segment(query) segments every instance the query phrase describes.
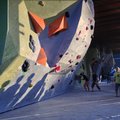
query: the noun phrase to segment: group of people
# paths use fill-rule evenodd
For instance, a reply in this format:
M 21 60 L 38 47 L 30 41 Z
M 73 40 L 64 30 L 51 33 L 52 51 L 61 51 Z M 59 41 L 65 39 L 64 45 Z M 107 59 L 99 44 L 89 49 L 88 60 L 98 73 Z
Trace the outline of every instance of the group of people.
M 83 81 L 84 85 L 83 83 L 83 86 L 86 91 L 90 91 L 89 83 L 89 79 L 88 76 L 83 73 L 85 72 L 80 73 L 80 74 L 77 78 L 79 79 L 77 80 Z M 100 92 L 101 90 L 101 89 L 98 83 L 99 80 L 96 74 L 93 74 L 92 77 L 92 83 L 91 88 L 93 93 L 94 89 L 95 85 L 97 87 Z
M 97 64 L 98 60 L 97 62 L 94 58 L 91 63 L 92 77 L 91 91 L 95 91 L 94 90 L 95 85 L 100 92 L 101 90 L 101 89 L 99 85 L 99 77 L 97 73 L 97 66 L 98 62 Z M 114 76 L 115 87 L 115 91 L 116 97 L 120 96 L 118 95 L 120 86 L 120 70 L 117 66 L 115 69 Z M 86 76 L 84 72 L 80 73 L 77 77 L 77 80 L 84 81 L 83 84 L 84 82 L 83 86 L 86 91 L 90 91 L 89 83 L 89 79 L 87 75 Z
M 97 60 L 93 58 L 91 63 L 92 77 L 92 81 L 91 88 L 93 92 L 94 90 L 95 85 L 97 87 L 100 92 L 101 90 L 101 89 L 98 83 L 99 83 L 99 78 L 97 74 L 98 61 Z M 84 72 L 83 72 L 79 74 L 77 78 L 79 79 L 77 80 L 83 81 L 83 86 L 86 91 L 90 91 L 89 83 L 89 79 L 87 75 L 86 76 Z

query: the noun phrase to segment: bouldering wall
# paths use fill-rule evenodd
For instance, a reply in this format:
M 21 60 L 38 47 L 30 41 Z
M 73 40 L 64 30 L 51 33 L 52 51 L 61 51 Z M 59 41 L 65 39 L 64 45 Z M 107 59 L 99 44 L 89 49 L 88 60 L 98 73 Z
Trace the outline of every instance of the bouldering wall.
M 15 21 L 19 23 L 18 27 L 19 35 L 19 54 L 22 58 L 21 63 L 17 67 L 17 71 L 14 75 L 9 84 L 4 82 L 0 84 L 2 88 L 0 94 L 0 113 L 6 111 L 11 110 L 40 101 L 59 95 L 63 93 L 67 90 L 72 88 L 74 84 L 74 73 L 77 67 L 85 55 L 90 45 L 94 30 L 94 15 L 93 7 L 91 0 L 86 1 L 82 0 L 78 0 L 75 4 L 72 5 L 62 13 L 57 15 L 50 23 L 44 24 L 44 19 L 42 16 L 38 16 L 35 12 L 31 10 L 27 10 L 27 8 L 24 1 L 20 1 L 18 5 L 18 14 L 19 18 Z M 41 20 L 43 24 L 41 26 Z M 32 30 L 31 26 L 34 28 Z M 11 4 L 8 5 L 11 6 Z M 43 7 L 45 6 L 40 6 Z

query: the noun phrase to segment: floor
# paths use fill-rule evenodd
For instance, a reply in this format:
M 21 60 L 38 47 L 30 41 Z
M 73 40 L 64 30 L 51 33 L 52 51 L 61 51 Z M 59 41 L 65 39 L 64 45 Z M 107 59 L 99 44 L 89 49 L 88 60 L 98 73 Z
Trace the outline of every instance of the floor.
M 120 97 L 115 97 L 114 88 L 114 84 L 107 84 L 103 85 L 102 83 L 101 87 L 102 91 L 98 91 L 95 87 L 95 91 L 93 92 L 86 92 L 82 87 L 77 84 L 73 89 L 60 96 L 41 102 L 24 107 L 11 111 L 4 113 L 0 114 L 0 120 L 120 120 Z

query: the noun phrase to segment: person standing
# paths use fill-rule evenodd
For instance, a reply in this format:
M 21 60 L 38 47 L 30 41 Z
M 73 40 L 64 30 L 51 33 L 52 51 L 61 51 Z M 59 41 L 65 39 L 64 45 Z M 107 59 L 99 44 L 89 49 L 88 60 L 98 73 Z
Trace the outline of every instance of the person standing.
M 115 79 L 115 89 L 116 97 L 118 97 L 118 92 L 120 85 L 120 73 L 118 68 L 117 66 L 116 71 L 114 75 Z
M 98 61 L 94 58 L 93 57 L 91 65 L 92 73 L 92 84 L 91 87 L 93 92 L 94 90 L 95 85 L 97 87 L 100 92 L 101 90 L 101 89 L 98 83 L 99 76 L 97 74 L 98 65 Z
M 92 84 L 91 87 L 93 92 L 94 90 L 95 85 L 100 92 L 101 90 L 101 89 L 98 83 L 98 78 L 97 74 L 93 73 L 92 78 Z

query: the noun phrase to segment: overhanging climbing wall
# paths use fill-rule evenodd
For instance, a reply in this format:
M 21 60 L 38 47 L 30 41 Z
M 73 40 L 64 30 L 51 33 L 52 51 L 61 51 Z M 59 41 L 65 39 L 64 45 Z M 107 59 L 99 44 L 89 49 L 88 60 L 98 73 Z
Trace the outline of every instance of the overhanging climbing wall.
M 34 23 L 32 19 L 28 20 L 29 14 L 25 7 L 24 0 L 20 4 L 21 8 L 25 8 L 24 13 L 24 19 L 20 18 L 21 21 L 22 31 L 24 31 L 24 34 L 20 35 L 21 40 L 20 43 L 20 54 L 24 56 L 27 61 L 22 63 L 25 63 L 18 67 L 17 72 L 14 76 L 8 86 L 4 83 L 0 86 L 4 86 L 0 93 L 0 112 L 3 112 L 24 106 L 33 103 L 44 100 L 63 93 L 69 88 L 72 88 L 73 84 L 74 76 L 74 72 L 77 66 L 81 61 L 85 54 L 88 49 L 89 45 L 90 45 L 94 30 L 94 16 L 93 5 L 91 0 L 83 1 L 85 0 L 79 0 L 75 4 L 68 8 L 64 13 L 60 14 L 49 24 L 44 25 L 44 18 L 39 18 L 39 16 L 34 17 Z M 39 20 L 42 20 L 43 29 L 39 23 Z M 29 24 L 37 29 L 32 30 Z M 19 9 L 19 10 L 22 15 L 22 9 Z M 35 34 L 39 37 L 36 40 Z M 24 43 L 24 38 L 28 39 Z M 26 48 L 30 50 L 25 52 Z M 24 26 L 23 23 L 27 22 Z M 28 33 L 28 31 L 33 31 L 31 32 Z M 38 20 L 36 24 L 36 19 Z M 33 34 L 32 32 L 37 32 Z M 40 6 L 43 7 L 45 6 Z
M 60 72 L 64 73 L 66 70 L 74 68 L 76 66 L 76 64 L 77 66 L 84 56 L 90 44 L 91 40 L 91 36 L 93 35 L 94 27 L 94 22 L 93 15 L 89 8 L 89 4 L 84 2 L 85 1 L 79 1 L 77 4 L 68 10 L 70 16 L 67 18 L 66 19 L 68 25 L 64 31 L 58 31 L 58 33 L 56 34 L 52 34 L 52 30 L 51 30 L 48 25 L 45 29 L 39 36 L 40 43 L 42 47 L 43 47 L 45 51 L 47 56 L 48 64 L 51 67 L 60 66 Z M 58 23 L 56 21 L 51 24 L 51 27 L 55 28 L 55 27 L 59 29 L 61 27 L 57 25 L 59 22 L 59 19 L 57 19 L 58 21 Z M 61 21 L 61 17 L 57 17 L 60 18 Z M 51 34 L 53 35 L 51 36 L 50 36 Z M 63 22 L 62 20 L 61 22 Z M 56 23 L 56 27 L 55 25 Z

